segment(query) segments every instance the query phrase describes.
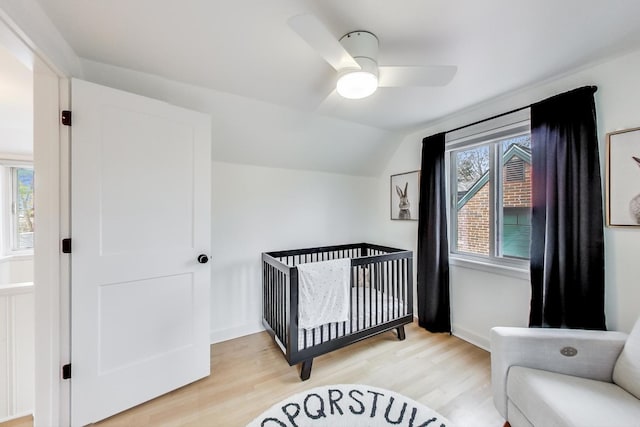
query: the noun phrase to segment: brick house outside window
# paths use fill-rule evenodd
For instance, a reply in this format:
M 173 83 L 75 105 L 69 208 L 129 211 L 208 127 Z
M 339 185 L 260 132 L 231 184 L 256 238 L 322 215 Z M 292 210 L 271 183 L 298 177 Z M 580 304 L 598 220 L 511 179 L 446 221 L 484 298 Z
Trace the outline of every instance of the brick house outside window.
M 531 224 L 531 155 L 529 149 L 516 144 L 511 146 L 503 155 L 502 181 L 503 185 L 503 225 L 502 232 L 503 244 L 502 248 L 504 256 L 523 258 L 529 258 L 529 248 Z M 485 172 L 467 191 L 458 191 L 457 212 L 458 233 L 456 238 L 458 251 L 484 255 L 489 255 L 490 227 L 489 204 L 489 172 Z

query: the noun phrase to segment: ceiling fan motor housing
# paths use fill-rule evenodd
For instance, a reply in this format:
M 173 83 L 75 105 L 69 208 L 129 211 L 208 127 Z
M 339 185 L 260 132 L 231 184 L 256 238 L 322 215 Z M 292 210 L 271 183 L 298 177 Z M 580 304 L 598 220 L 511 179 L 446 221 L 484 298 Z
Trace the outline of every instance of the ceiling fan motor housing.
M 362 71 L 370 72 L 377 77 L 378 75 L 378 66 L 377 62 L 379 42 L 375 35 L 366 31 L 353 31 L 343 36 L 340 40 L 340 42 L 345 49 L 355 60 L 362 68 Z M 353 71 L 348 69 L 345 72 Z

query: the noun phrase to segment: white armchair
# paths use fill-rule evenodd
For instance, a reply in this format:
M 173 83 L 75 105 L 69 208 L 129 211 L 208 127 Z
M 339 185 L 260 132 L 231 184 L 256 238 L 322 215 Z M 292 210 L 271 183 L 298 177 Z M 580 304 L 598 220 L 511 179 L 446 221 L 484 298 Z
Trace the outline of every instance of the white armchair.
M 499 412 L 512 427 L 533 426 L 640 426 L 640 319 L 629 336 L 620 332 L 591 331 L 583 330 L 498 327 L 491 329 L 491 362 L 494 403 Z

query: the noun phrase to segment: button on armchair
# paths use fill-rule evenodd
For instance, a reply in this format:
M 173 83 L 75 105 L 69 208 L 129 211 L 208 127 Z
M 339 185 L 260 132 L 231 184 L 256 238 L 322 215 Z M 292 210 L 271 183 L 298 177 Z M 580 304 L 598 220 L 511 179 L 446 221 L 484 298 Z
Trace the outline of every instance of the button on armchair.
M 494 403 L 499 412 L 512 427 L 529 426 L 640 426 L 640 318 L 630 333 L 563 329 L 496 327 L 491 330 L 491 362 Z

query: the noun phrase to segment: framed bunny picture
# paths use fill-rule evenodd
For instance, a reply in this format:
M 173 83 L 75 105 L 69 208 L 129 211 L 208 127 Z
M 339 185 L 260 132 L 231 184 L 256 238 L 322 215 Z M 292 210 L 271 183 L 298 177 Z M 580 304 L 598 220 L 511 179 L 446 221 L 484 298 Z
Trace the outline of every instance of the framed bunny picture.
M 640 227 L 640 127 L 607 133 L 606 191 L 606 217 L 608 226 L 619 227 Z
M 419 192 L 419 177 L 420 171 L 413 171 L 390 176 L 390 216 L 391 220 L 418 220 Z

